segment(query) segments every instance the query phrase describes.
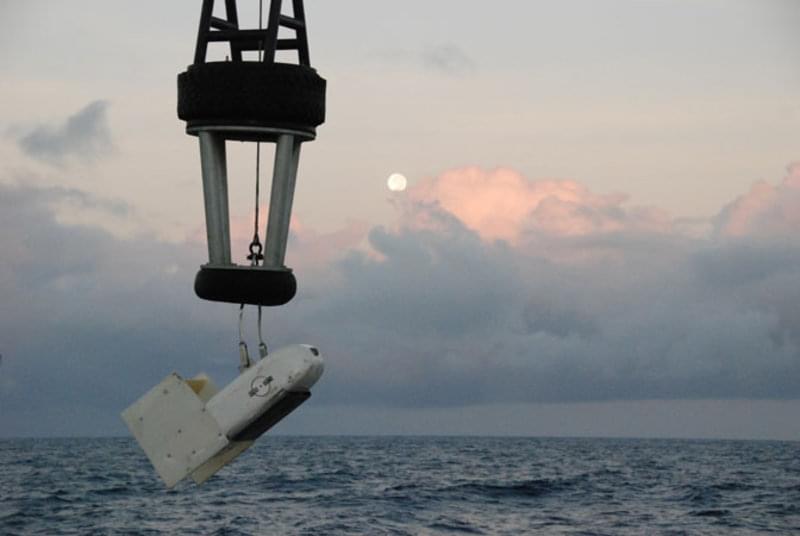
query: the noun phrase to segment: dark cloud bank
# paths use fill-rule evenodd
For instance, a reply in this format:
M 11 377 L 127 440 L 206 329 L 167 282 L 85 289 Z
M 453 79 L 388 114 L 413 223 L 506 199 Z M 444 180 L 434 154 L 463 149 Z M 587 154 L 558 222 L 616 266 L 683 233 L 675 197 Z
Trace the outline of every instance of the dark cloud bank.
M 374 228 L 368 238 L 377 255 L 346 251 L 332 267 L 338 278 L 314 279 L 306 266 L 295 265 L 302 291 L 290 306 L 266 312 L 266 330 L 273 346 L 297 342 L 318 343 L 328 359 L 327 371 L 315 394 L 316 403 L 414 408 L 505 402 L 549 402 L 653 399 L 800 398 L 800 244 L 789 237 L 688 238 L 666 233 L 620 232 L 574 237 L 533 236 L 513 247 L 503 241 L 487 242 L 436 207 L 425 207 L 426 216 L 437 221 L 436 227 Z M 192 291 L 193 275 L 206 254 L 203 244 L 169 245 L 145 237 L 122 242 L 96 228 L 59 225 L 53 215 L 52 202 L 75 192 L 0 186 L 0 354 L 0 405 L 6 415 L 49 415 L 51 420 L 82 419 L 104 426 L 118 426 L 117 413 L 173 369 L 187 376 L 205 370 L 223 384 L 233 377 L 237 363 L 235 307 L 196 300 Z M 602 251 L 588 260 L 576 254 Z M 576 255 L 547 255 L 555 249 Z M 82 203 L 102 202 L 85 195 Z

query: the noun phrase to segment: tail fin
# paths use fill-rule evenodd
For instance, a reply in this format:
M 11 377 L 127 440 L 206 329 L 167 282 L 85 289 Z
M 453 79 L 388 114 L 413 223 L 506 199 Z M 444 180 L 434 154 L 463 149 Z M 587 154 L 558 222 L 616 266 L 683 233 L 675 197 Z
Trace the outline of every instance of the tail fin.
M 206 411 L 205 404 L 199 395 L 206 395 L 215 389 L 208 379 L 196 378 L 187 382 L 173 372 L 123 412 L 122 417 L 166 485 L 170 488 L 229 446 L 230 442 L 219 427 L 215 419 Z

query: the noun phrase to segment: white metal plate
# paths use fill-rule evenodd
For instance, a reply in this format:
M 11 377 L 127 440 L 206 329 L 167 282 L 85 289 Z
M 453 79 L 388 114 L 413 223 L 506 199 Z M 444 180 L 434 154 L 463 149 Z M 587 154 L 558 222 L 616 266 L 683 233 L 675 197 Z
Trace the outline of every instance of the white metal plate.
M 166 485 L 172 487 L 230 444 L 212 416 L 206 411 L 204 403 L 181 377 L 174 373 L 166 378 L 123 412 L 122 417 Z
M 230 442 L 228 446 L 191 473 L 191 475 L 196 484 L 201 484 L 213 475 L 223 467 L 235 459 L 252 445 L 254 441 L 250 440 L 248 441 L 240 441 Z

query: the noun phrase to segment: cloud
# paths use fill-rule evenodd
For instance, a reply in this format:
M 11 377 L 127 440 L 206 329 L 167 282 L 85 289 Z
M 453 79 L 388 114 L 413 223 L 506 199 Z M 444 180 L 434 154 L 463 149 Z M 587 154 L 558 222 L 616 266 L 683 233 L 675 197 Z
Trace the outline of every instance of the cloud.
M 418 50 L 398 49 L 387 49 L 376 52 L 374 56 L 383 62 L 389 62 L 397 64 L 409 65 L 419 68 L 420 66 L 430 71 L 449 76 L 463 76 L 474 72 L 476 68 L 476 62 L 461 48 L 454 44 L 430 45 Z
M 0 351 L 4 358 L 0 396 L 4 412 L 24 408 L 46 412 L 53 406 L 90 407 L 109 412 L 138 397 L 140 386 L 173 369 L 208 365 L 209 353 L 199 360 L 193 357 L 206 347 L 215 358 L 223 354 L 212 336 L 199 343 L 193 333 L 198 329 L 224 337 L 214 325 L 213 313 L 201 319 L 193 316 L 194 301 L 190 281 L 203 252 L 198 248 L 183 246 L 180 251 L 149 236 L 122 241 L 95 226 L 59 223 L 55 207 L 63 201 L 82 197 L 76 191 L 0 185 L 0 242 L 4 251 L 0 263 Z M 93 196 L 83 193 L 84 203 L 90 203 Z
M 424 65 L 433 70 L 450 75 L 463 75 L 474 71 L 476 65 L 474 60 L 459 47 L 453 44 L 440 44 L 438 45 L 426 47 L 422 52 L 421 57 Z
M 566 180 L 530 181 L 511 169 L 501 168 L 489 172 L 474 167 L 451 170 L 437 177 L 424 180 L 413 187 L 408 195 L 417 204 L 435 204 L 485 239 L 501 239 L 517 244 L 525 235 L 540 234 L 563 236 L 575 236 L 631 230 L 652 231 L 668 231 L 670 223 L 666 215 L 654 209 L 635 208 L 631 209 L 624 207 L 625 195 L 595 195 L 577 182 Z
M 411 189 L 394 226 L 366 229 L 356 224 L 337 233 L 319 233 L 295 223 L 291 249 L 299 280 L 299 296 L 287 306 L 265 312 L 265 332 L 272 347 L 303 341 L 319 345 L 327 359 L 326 373 L 315 392 L 315 405 L 395 408 L 437 408 L 487 404 L 658 399 L 800 398 L 800 245 L 794 240 L 773 240 L 766 231 L 733 240 L 715 235 L 704 238 L 682 235 L 662 213 L 629 206 L 622 196 L 601 196 L 572 181 L 531 181 L 509 170 L 485 171 L 471 169 L 451 171 Z M 88 194 L 64 190 L 0 186 L 0 351 L 3 355 L 0 402 L 4 409 L 46 414 L 54 406 L 76 408 L 75 415 L 109 415 L 107 422 L 117 423 L 115 414 L 173 369 L 188 376 L 204 369 L 222 385 L 233 377 L 237 361 L 236 307 L 200 301 L 192 293 L 193 274 L 206 257 L 203 243 L 165 244 L 145 235 L 121 239 L 95 227 L 59 221 L 56 209 L 66 198 L 101 203 Z M 791 188 L 779 186 L 769 207 L 784 207 L 793 194 Z M 253 315 L 247 314 L 248 335 L 253 335 Z M 473 196 L 496 208 L 485 212 Z M 551 210 L 551 203 L 567 205 L 567 209 Z M 554 221 L 543 220 L 543 206 Z
M 410 230 L 398 234 L 374 231 L 370 241 L 386 259 L 378 262 L 359 255 L 343 266 L 345 285 L 330 290 L 315 314 L 298 316 L 295 322 L 317 336 L 335 364 L 326 387 L 351 403 L 430 406 L 503 401 L 556 401 L 671 398 L 742 397 L 788 397 L 799 395 L 798 324 L 768 299 L 773 289 L 761 289 L 765 278 L 788 271 L 797 279 L 798 255 L 775 263 L 770 273 L 747 279 L 721 293 L 700 270 L 702 246 L 694 244 L 689 247 L 653 237 L 653 245 L 620 242 L 622 261 L 601 258 L 576 265 L 562 265 L 497 244 L 487 244 L 462 227 L 447 234 Z M 786 305 L 796 303 L 800 295 L 796 286 L 784 289 Z M 781 252 L 760 252 L 777 258 Z M 667 262 L 671 256 L 683 262 Z M 666 253 L 651 255 L 662 248 Z
M 750 236 L 769 237 L 795 237 L 800 226 L 800 161 L 789 166 L 785 177 L 779 185 L 773 185 L 766 181 L 760 181 L 753 185 L 749 192 L 739 197 L 724 208 L 715 220 L 716 231 L 721 237 L 738 238 Z
M 363 249 L 369 230 L 369 226 L 366 222 L 350 221 L 343 227 L 332 232 L 323 233 L 305 225 L 299 220 L 293 217 L 290 229 L 290 235 L 287 254 L 287 263 L 294 269 L 298 276 L 311 281 L 318 286 L 327 286 L 335 281 L 331 267 L 344 258 L 351 252 Z
M 293 325 L 316 326 L 313 332 L 343 368 L 331 372 L 323 389 L 336 391 L 335 398 L 350 403 L 426 406 L 496 402 L 551 402 L 630 399 L 739 397 L 780 398 L 800 396 L 800 282 L 800 246 L 791 242 L 756 241 L 731 243 L 682 235 L 659 210 L 628 207 L 622 196 L 600 196 L 571 181 L 530 181 L 510 170 L 485 171 L 471 168 L 446 172 L 411 189 L 401 223 L 394 229 L 373 229 L 368 240 L 378 255 L 355 254 L 337 266 L 344 282 L 321 296 L 312 312 L 296 309 Z M 776 205 L 781 207 L 790 193 L 782 190 Z
M 86 162 L 91 162 L 105 156 L 113 147 L 107 119 L 108 101 L 97 100 L 90 103 L 85 107 L 71 116 L 62 124 L 40 126 L 19 138 L 18 143 L 23 152 L 35 159 L 54 164 L 61 164 L 72 158 Z

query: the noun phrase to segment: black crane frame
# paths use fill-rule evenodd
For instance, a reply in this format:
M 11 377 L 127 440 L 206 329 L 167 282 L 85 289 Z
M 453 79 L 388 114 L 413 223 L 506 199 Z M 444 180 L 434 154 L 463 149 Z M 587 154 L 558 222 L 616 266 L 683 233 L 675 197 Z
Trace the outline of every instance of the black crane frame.
M 263 51 L 261 61 L 265 63 L 274 63 L 277 50 L 296 50 L 298 54 L 299 65 L 310 66 L 309 51 L 303 0 L 292 0 L 293 16 L 284 15 L 281 11 L 283 0 L 271 0 L 268 12 L 267 25 L 262 29 L 240 29 L 236 0 L 225 0 L 226 19 L 213 16 L 215 0 L 203 0 L 194 60 L 194 64 L 205 63 L 209 42 L 229 42 L 230 50 L 230 60 L 234 62 L 243 62 L 242 51 Z M 295 39 L 278 38 L 281 26 L 295 31 Z
M 283 0 L 269 0 L 266 28 L 244 29 L 240 26 L 236 0 L 225 0 L 225 18 L 214 17 L 215 0 L 203 0 L 193 65 L 178 75 L 178 117 L 186 122 L 186 132 L 199 138 L 209 256 L 209 262 L 201 267 L 195 279 L 195 292 L 202 299 L 229 303 L 277 306 L 287 303 L 296 293 L 297 283 L 292 271 L 284 263 L 301 143 L 315 139 L 317 126 L 325 122 L 325 81 L 310 64 L 303 0 L 291 0 L 293 9 L 291 17 L 282 13 Z M 228 183 L 225 145 L 227 140 L 276 143 L 263 264 L 253 266 L 240 266 L 232 261 L 228 207 Z M 225 61 L 207 60 L 208 45 L 215 42 L 228 43 L 231 55 Z M 298 63 L 276 61 L 276 52 L 296 50 Z M 282 27 L 294 32 L 294 39 L 280 37 Z M 259 62 L 243 54 L 259 51 Z

